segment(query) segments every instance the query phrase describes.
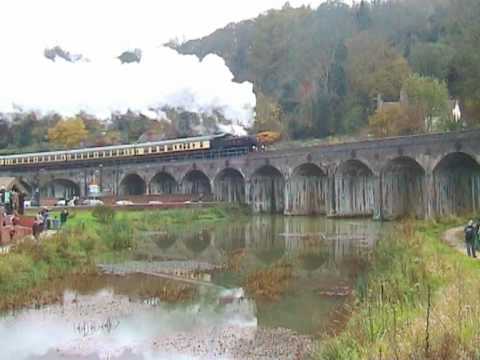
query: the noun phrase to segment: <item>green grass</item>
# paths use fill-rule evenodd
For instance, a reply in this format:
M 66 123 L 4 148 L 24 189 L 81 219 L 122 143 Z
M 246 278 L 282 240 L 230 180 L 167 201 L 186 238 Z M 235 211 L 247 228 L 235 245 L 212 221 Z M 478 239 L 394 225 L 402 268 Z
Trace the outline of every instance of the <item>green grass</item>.
M 478 299 L 480 292 L 480 263 L 470 259 L 443 243 L 441 239 L 443 232 L 449 228 L 463 224 L 460 219 L 451 219 L 439 223 L 429 222 L 406 223 L 398 225 L 394 235 L 384 239 L 377 246 L 367 275 L 359 279 L 356 292 L 356 302 L 353 306 L 353 314 L 344 331 L 337 337 L 326 338 L 320 341 L 317 354 L 318 359 L 450 359 L 480 359 L 480 307 Z

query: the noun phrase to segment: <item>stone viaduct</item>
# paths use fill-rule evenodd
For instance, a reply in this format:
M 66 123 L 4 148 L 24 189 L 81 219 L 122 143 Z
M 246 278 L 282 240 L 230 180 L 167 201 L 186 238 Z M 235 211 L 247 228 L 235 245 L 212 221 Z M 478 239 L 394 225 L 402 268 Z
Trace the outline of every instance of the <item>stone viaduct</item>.
M 211 194 L 217 201 L 247 203 L 256 213 L 282 213 L 288 215 L 303 215 L 322 214 L 332 217 L 372 217 L 376 219 L 393 219 L 408 216 L 420 218 L 452 215 L 477 211 L 480 207 L 480 130 L 379 139 L 365 141 L 250 154 L 237 157 L 166 162 L 160 158 L 155 160 L 140 160 L 120 163 L 106 160 L 82 166 L 38 169 L 19 169 L 14 171 L 0 172 L 0 176 L 17 176 L 29 189 L 40 188 L 43 196 L 65 197 L 75 193 L 86 197 L 89 185 L 95 180 L 104 193 L 118 196 L 153 194 Z

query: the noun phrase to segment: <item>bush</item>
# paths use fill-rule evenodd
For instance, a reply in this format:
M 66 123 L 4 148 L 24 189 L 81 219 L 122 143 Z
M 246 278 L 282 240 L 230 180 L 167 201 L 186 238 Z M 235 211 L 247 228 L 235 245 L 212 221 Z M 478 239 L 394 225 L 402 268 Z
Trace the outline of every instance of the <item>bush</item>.
M 103 224 L 107 224 L 112 222 L 114 219 L 116 214 L 114 209 L 103 205 L 99 205 L 94 208 L 94 209 L 92 213 L 92 216 L 99 222 Z
M 105 231 L 103 238 L 110 249 L 116 251 L 120 250 L 124 250 L 134 248 L 135 244 L 134 235 L 133 229 L 130 223 L 124 218 L 123 219 L 115 220 L 112 223 Z

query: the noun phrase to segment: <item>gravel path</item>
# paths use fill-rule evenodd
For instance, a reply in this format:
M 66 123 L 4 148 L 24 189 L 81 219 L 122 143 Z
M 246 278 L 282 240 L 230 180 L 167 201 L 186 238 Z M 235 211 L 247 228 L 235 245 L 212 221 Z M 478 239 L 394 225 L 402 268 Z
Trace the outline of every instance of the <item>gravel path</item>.
M 446 230 L 442 236 L 442 240 L 449 245 L 466 256 L 467 256 L 466 248 L 464 240 L 464 226 L 461 226 L 453 228 Z M 474 260 L 480 260 L 480 256 L 479 258 L 477 254 L 477 258 Z

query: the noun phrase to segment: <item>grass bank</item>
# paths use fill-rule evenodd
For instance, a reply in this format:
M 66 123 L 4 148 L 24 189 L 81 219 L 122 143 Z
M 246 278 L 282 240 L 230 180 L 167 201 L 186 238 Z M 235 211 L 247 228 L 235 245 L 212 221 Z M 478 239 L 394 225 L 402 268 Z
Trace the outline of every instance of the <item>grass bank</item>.
M 345 329 L 339 336 L 327 338 L 320 341 L 316 358 L 332 360 L 379 359 L 480 359 L 480 263 L 473 261 L 441 241 L 442 235 L 447 229 L 464 224 L 463 219 L 451 219 L 440 222 L 411 222 L 398 225 L 392 235 L 382 240 L 375 249 L 367 276 L 359 278 L 355 294 L 356 301 L 352 308 L 352 316 Z
M 136 245 L 138 234 L 144 231 L 153 231 L 164 229 L 169 226 L 194 226 L 198 224 L 209 222 L 226 221 L 236 218 L 244 213 L 244 209 L 232 207 L 221 207 L 217 208 L 144 211 L 114 211 L 109 208 L 102 207 L 88 212 L 72 212 L 71 217 L 65 228 L 49 238 L 41 241 L 28 240 L 19 245 L 7 255 L 0 257 L 0 310 L 14 309 L 29 304 L 39 304 L 51 302 L 60 295 L 54 292 L 46 294 L 42 290 L 49 282 L 71 274 L 91 274 L 96 272 L 96 263 L 108 259 L 117 259 L 128 258 L 130 252 Z

